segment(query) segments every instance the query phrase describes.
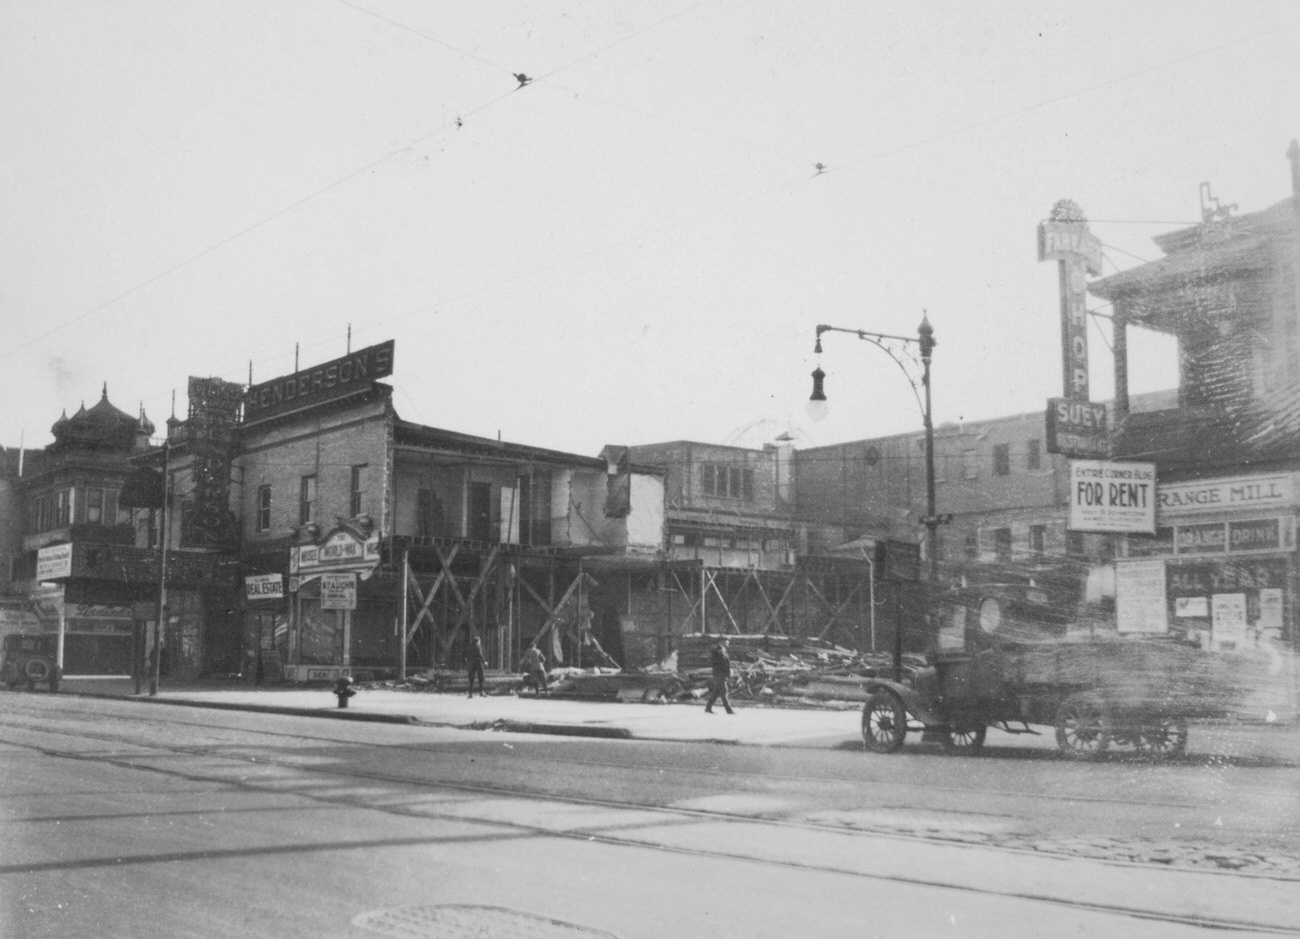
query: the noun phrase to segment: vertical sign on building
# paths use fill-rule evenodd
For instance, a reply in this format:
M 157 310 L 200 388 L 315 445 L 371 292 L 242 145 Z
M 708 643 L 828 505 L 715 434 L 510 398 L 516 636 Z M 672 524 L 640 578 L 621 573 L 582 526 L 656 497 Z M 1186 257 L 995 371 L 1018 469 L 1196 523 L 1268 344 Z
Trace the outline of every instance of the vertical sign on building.
M 1057 259 L 1059 271 L 1063 366 L 1063 393 L 1065 397 L 1077 401 L 1089 401 L 1089 374 L 1086 302 L 1087 275 L 1101 275 L 1101 243 L 1089 230 L 1086 218 L 1077 204 L 1070 200 L 1060 200 L 1053 206 L 1049 220 L 1040 223 L 1038 230 L 1039 261 Z

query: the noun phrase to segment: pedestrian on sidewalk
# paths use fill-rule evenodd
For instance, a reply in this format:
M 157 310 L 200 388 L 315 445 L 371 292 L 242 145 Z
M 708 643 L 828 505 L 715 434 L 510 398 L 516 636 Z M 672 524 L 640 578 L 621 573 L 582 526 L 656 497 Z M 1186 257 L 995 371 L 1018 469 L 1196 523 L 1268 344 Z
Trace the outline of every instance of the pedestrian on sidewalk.
M 535 694 L 539 696 L 544 693 L 548 693 L 548 678 L 545 665 L 545 656 L 534 642 L 525 652 L 523 656 L 523 663 L 527 677 L 534 690 Z
M 468 695 L 471 699 L 474 695 L 475 679 L 477 677 L 480 696 L 486 696 L 485 687 L 485 671 L 486 659 L 482 646 L 480 637 L 474 636 L 466 653 L 469 684 Z
M 715 701 L 720 698 L 727 714 L 734 714 L 729 699 L 727 683 L 731 675 L 731 668 L 729 656 L 727 650 L 727 640 L 725 636 L 718 639 L 710 654 L 712 675 L 709 696 L 706 702 L 705 713 L 712 713 L 712 707 Z

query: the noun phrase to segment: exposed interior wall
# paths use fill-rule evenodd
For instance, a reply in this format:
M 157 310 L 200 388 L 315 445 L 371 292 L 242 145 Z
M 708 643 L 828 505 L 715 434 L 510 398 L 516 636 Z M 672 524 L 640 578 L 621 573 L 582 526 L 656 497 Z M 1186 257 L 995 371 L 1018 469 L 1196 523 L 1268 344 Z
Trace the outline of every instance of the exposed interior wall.
M 631 494 L 632 510 L 626 520 L 626 548 L 635 551 L 657 551 L 663 549 L 665 517 L 665 482 L 663 477 L 633 473 L 631 477 Z

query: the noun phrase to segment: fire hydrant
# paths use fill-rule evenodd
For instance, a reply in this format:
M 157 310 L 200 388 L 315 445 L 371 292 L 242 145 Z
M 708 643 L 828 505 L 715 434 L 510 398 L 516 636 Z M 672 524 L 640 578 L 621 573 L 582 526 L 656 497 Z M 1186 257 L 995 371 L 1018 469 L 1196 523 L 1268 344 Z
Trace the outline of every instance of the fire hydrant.
M 347 708 L 349 698 L 355 695 L 356 691 L 352 687 L 353 679 L 348 676 L 341 676 L 334 683 L 333 693 L 337 696 L 338 704 L 338 708 Z

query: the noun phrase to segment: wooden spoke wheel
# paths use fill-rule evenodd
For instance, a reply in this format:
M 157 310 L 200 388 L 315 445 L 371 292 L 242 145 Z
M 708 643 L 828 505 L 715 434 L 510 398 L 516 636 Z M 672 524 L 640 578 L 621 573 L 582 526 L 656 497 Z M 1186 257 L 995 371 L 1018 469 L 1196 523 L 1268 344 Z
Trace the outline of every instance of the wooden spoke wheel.
M 1091 692 L 1071 694 L 1060 704 L 1056 724 L 1056 738 L 1058 746 L 1066 755 L 1076 759 L 1095 759 L 1100 757 L 1110 745 L 1113 735 L 1113 720 L 1105 700 L 1098 694 Z
M 1179 717 L 1166 716 L 1142 727 L 1137 738 L 1137 747 L 1142 751 L 1161 758 L 1170 758 L 1183 755 L 1186 751 L 1188 736 L 1188 725 L 1186 719 Z
M 985 740 L 987 728 L 983 723 L 977 725 L 971 724 L 959 724 L 946 728 L 942 740 L 943 746 L 946 752 L 956 755 L 976 755 L 982 750 Z
M 903 744 L 907 729 L 905 708 L 901 700 L 895 693 L 885 690 L 877 690 L 870 695 L 864 707 L 862 718 L 862 732 L 865 748 L 873 752 L 888 753 L 897 751 Z

